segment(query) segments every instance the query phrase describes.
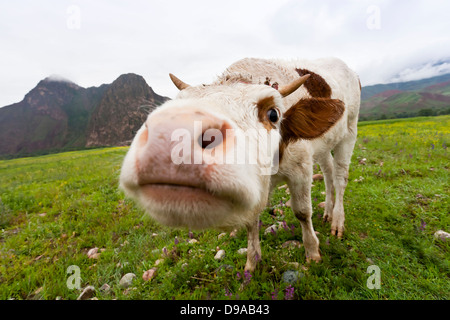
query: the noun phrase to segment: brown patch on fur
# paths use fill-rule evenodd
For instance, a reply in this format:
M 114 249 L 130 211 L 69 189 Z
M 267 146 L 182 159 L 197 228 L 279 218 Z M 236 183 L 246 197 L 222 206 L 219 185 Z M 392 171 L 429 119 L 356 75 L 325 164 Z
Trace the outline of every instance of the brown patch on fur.
M 296 69 L 297 73 L 301 76 L 308 74 L 311 74 L 304 84 L 305 87 L 313 98 L 331 98 L 332 90 L 326 81 L 319 75 L 313 72 L 306 69 Z
M 274 97 L 270 96 L 269 96 L 262 99 L 257 102 L 256 106 L 258 110 L 258 118 L 259 120 L 263 125 L 266 130 L 269 131 L 276 128 L 275 124 L 271 122 L 268 118 L 267 113 L 270 109 L 276 108 L 275 102 L 274 101 Z
M 279 163 L 281 163 L 283 158 L 284 152 L 287 146 L 287 143 L 282 139 L 280 140 L 279 149 Z
M 341 117 L 345 109 L 344 103 L 340 100 L 336 99 L 314 98 L 309 99 L 301 99 L 284 114 L 281 124 L 281 135 L 284 143 L 288 144 L 290 142 L 300 139 L 311 139 L 318 138 L 330 129 Z

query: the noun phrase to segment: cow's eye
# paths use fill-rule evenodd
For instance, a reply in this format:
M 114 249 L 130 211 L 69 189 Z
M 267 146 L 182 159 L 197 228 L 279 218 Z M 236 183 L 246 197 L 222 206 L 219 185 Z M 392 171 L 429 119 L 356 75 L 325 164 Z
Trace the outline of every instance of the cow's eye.
M 274 123 L 278 121 L 279 117 L 278 111 L 275 109 L 270 109 L 267 113 L 268 119 L 272 122 Z

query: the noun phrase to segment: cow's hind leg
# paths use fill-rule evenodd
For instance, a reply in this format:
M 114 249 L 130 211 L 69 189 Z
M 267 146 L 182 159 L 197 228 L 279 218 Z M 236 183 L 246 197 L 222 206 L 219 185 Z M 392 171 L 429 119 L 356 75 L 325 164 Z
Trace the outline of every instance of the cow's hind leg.
M 302 178 L 298 178 L 293 181 L 291 180 L 287 182 L 291 193 L 291 207 L 295 215 L 299 219 L 302 229 L 302 238 L 306 253 L 307 260 L 313 260 L 317 262 L 321 260 L 319 249 L 319 241 L 315 233 L 312 222 L 311 187 L 311 182 L 312 166 L 310 174 L 298 175 Z
M 354 133 L 350 132 L 333 150 L 333 180 L 336 193 L 335 202 L 332 215 L 331 228 L 331 235 L 337 235 L 338 238 L 342 237 L 344 230 L 344 222 L 345 218 L 344 207 L 344 194 L 348 181 L 349 171 L 349 167 L 356 139 L 356 132 Z

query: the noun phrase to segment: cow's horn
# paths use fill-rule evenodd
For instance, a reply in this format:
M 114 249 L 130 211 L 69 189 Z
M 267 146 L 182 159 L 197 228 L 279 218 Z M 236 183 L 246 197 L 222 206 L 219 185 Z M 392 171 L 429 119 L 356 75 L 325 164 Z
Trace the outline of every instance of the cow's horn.
M 190 87 L 190 86 L 179 79 L 175 76 L 173 74 L 169 73 L 169 75 L 172 81 L 176 87 L 180 90 L 186 89 L 186 88 Z
M 299 88 L 300 86 L 306 82 L 306 81 L 310 76 L 310 74 L 307 74 L 299 78 L 284 86 L 280 86 L 278 90 L 282 96 L 283 97 L 285 97 L 289 95 Z

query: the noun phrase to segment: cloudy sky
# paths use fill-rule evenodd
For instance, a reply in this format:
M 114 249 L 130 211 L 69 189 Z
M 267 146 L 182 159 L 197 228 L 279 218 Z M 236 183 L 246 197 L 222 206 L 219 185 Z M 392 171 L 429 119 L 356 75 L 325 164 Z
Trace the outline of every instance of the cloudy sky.
M 181 1 L 159 0 L 85 0 L 58 1 L 46 0 L 14 1 L 0 0 L 0 107 L 22 100 L 23 96 L 42 79 L 50 75 L 60 75 L 84 87 L 95 86 L 114 81 L 120 74 L 132 72 L 142 75 L 156 92 L 173 98 L 177 91 L 169 80 L 168 73 L 172 72 L 186 82 L 193 84 L 210 82 L 233 62 L 244 57 L 311 58 L 334 56 L 341 58 L 360 75 L 363 86 L 394 81 L 413 80 L 450 72 L 450 0 L 220 0 L 195 0 Z

